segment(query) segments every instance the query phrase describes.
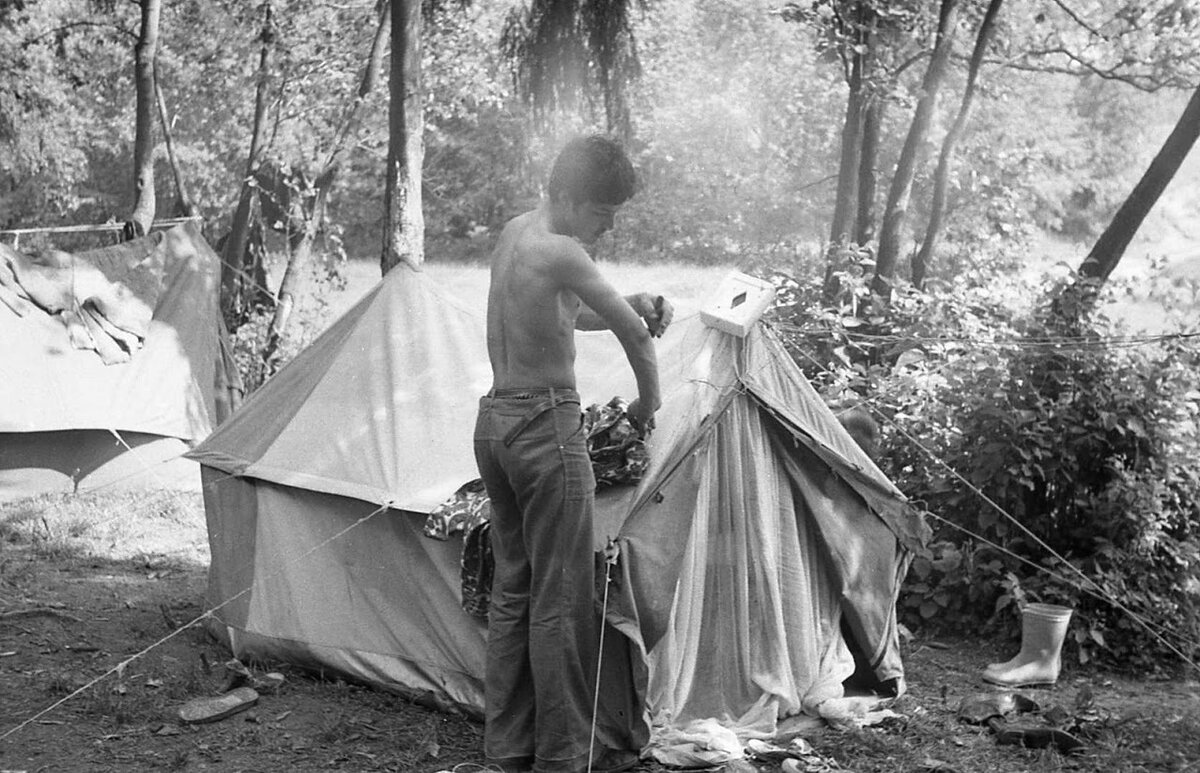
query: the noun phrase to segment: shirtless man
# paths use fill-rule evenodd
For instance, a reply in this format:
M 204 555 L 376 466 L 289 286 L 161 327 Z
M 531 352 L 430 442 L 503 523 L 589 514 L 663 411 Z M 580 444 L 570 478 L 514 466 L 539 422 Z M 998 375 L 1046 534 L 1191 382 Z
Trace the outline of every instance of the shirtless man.
M 636 750 L 590 748 L 598 631 L 594 605 L 593 514 L 595 482 L 588 453 L 574 371 L 574 330 L 611 329 L 621 342 L 636 378 L 639 393 L 628 409 L 635 426 L 650 428 L 661 401 L 652 336 L 660 336 L 672 319 L 671 305 L 645 292 L 623 298 L 602 276 L 581 243 L 592 244 L 611 227 L 617 210 L 635 192 L 634 168 L 619 145 L 599 136 L 570 142 L 555 160 L 544 205 L 507 223 L 493 254 L 487 317 L 487 344 L 494 377 L 492 390 L 482 398 L 475 433 L 475 456 L 492 505 L 491 538 L 495 565 L 490 604 L 485 686 L 485 756 L 507 772 L 566 773 L 625 770 L 636 762 Z

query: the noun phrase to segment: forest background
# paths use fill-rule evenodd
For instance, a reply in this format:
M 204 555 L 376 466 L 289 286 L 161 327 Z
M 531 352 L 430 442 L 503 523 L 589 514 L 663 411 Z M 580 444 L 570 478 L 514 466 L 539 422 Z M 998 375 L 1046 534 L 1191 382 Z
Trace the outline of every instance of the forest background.
M 773 280 L 780 294 L 769 319 L 831 405 L 868 408 L 882 425 L 879 464 L 928 516 L 937 536 L 909 573 L 901 608 L 906 625 L 1012 633 L 1018 605 L 1032 599 L 1075 607 L 1067 657 L 1135 670 L 1173 669 L 1200 657 L 1200 407 L 1196 277 L 1178 269 L 1200 252 L 1157 256 L 1132 284 L 1113 278 L 1126 249 L 1168 183 L 1176 193 L 1174 223 L 1200 218 L 1192 147 L 1200 128 L 1200 10 L 1192 0 L 945 0 L 776 2 L 719 0 L 488 2 L 149 0 L 0 0 L 0 228 L 115 222 L 135 233 L 156 216 L 196 215 L 227 262 L 223 306 L 248 387 L 262 382 L 320 329 L 316 316 L 280 314 L 344 281 L 346 261 L 483 261 L 502 222 L 535 203 L 552 154 L 573 133 L 605 130 L 627 142 L 644 184 L 597 255 L 611 261 L 734 266 Z M 1112 298 L 1130 294 L 1154 300 L 1155 325 L 1134 330 L 1110 313 Z M 94 246 L 94 236 L 21 234 L 21 248 Z

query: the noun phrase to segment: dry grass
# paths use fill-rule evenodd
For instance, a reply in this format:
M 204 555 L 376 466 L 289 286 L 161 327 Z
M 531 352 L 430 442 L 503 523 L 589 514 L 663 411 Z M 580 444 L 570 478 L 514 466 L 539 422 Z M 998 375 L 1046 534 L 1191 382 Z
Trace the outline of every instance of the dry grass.
M 98 492 L 68 495 L 47 495 L 7 504 L 0 518 L 0 543 L 24 543 L 37 554 L 49 558 L 76 557 L 82 559 L 95 556 L 118 560 L 139 559 L 149 569 L 165 561 L 207 564 L 208 550 L 202 498 L 199 493 L 176 491 Z

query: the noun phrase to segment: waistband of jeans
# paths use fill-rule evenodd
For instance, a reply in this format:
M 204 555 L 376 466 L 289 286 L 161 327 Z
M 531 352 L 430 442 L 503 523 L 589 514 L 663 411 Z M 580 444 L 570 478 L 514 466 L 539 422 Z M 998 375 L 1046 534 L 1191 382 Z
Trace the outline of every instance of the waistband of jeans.
M 514 400 L 554 399 L 552 400 L 579 401 L 579 395 L 575 389 L 547 387 L 533 387 L 529 388 L 510 388 L 489 390 L 485 397 L 496 399 Z

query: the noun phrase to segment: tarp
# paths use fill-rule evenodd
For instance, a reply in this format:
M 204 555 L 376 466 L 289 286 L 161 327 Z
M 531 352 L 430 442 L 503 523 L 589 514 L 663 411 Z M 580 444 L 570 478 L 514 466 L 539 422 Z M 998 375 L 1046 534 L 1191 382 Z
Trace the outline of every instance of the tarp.
M 240 388 L 236 372 L 229 372 L 219 309 L 220 261 L 194 225 L 189 223 L 118 245 L 71 255 L 56 252 L 53 268 L 29 269 L 39 263 L 8 250 L 0 258 L 21 259 L 18 276 L 36 303 L 27 300 L 20 315 L 6 302 L 0 309 L 0 499 L 46 491 L 82 489 L 116 482 L 199 486 L 196 464 L 168 462 L 209 434 L 217 422 L 220 407 Z M 123 326 L 140 340 L 126 361 L 107 364 L 96 350 L 75 348 L 62 314 L 53 314 L 37 303 L 50 303 L 52 308 L 90 308 L 97 313 L 113 313 L 113 327 Z M 143 447 L 141 453 L 118 460 L 136 447 Z M 71 295 L 73 285 L 81 296 Z
M 690 720 L 714 717 L 743 736 L 770 736 L 780 720 L 839 696 L 856 665 L 840 629 L 845 620 L 877 680 L 904 689 L 893 608 L 911 546 L 925 540 L 927 528 L 821 401 L 770 330 L 759 324 L 744 340 L 705 326 L 696 315 L 683 313 L 657 346 L 664 400 L 650 444 L 651 464 L 637 487 L 603 489 L 597 494 L 596 548 L 614 540 L 619 553 L 608 607 L 607 672 L 601 697 L 603 733 L 628 739 L 664 738 Z M 419 692 L 478 712 L 482 705 L 484 626 L 458 608 L 459 541 L 437 542 L 420 534 L 425 515 L 477 475 L 470 441 L 479 396 L 489 387 L 482 300 L 451 297 L 418 271 L 402 265 L 245 403 L 233 418 L 188 455 L 204 464 L 211 552 L 210 606 L 216 607 L 217 630 L 241 656 L 280 658 L 341 671 L 383 686 Z M 577 335 L 579 388 L 585 404 L 635 395 L 632 373 L 611 333 Z

